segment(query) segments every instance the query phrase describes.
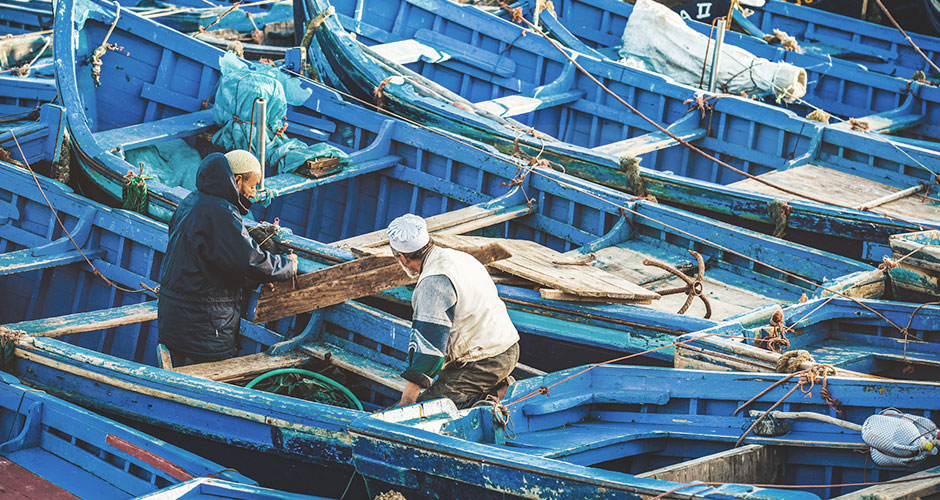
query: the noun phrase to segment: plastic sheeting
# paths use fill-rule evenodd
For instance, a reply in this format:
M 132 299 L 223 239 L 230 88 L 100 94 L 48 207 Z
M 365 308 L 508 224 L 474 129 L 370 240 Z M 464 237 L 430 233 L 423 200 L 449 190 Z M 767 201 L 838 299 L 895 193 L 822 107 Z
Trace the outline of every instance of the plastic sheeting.
M 715 42 L 690 28 L 677 13 L 652 0 L 637 0 L 625 28 L 619 53 L 623 62 L 630 66 L 663 74 L 681 83 L 698 87 L 706 85 L 709 79 Z M 784 62 L 773 62 L 756 56 L 739 47 L 723 44 L 719 59 L 716 89 L 735 94 L 745 93 L 750 94 L 772 92 L 778 101 L 792 102 L 806 94 L 807 76 L 805 70 Z
M 221 127 L 212 137 L 213 143 L 227 150 L 238 149 L 255 150 L 257 130 L 252 123 L 254 102 L 260 98 L 266 99 L 266 165 L 280 173 L 293 172 L 309 159 L 325 157 L 337 157 L 344 161 L 348 156 L 341 150 L 326 143 L 308 144 L 276 133 L 280 128 L 286 116 L 288 105 L 298 105 L 303 103 L 312 91 L 301 87 L 299 80 L 288 75 L 269 65 L 247 63 L 239 59 L 234 54 L 228 53 L 221 58 L 221 75 L 213 109 L 214 122 Z
M 879 414 L 868 417 L 863 424 L 861 432 L 863 440 L 871 447 L 870 454 L 874 462 L 879 465 L 888 466 L 908 465 L 937 454 L 936 440 L 938 439 L 938 428 L 932 421 L 922 416 L 905 414 L 893 409 L 888 409 Z

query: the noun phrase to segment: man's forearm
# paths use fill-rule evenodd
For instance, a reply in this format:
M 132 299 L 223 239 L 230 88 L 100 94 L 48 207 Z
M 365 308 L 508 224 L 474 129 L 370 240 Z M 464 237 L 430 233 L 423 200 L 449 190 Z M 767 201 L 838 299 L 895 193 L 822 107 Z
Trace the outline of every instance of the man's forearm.
M 418 385 L 410 381 L 406 381 L 406 385 L 402 392 L 401 399 L 399 405 L 404 406 L 410 405 L 415 403 L 421 391 L 421 387 Z

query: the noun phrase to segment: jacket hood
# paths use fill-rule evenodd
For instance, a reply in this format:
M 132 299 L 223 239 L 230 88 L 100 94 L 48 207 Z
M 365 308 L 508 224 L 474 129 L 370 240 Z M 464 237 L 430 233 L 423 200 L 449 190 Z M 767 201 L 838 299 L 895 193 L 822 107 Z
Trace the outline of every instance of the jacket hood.
M 219 197 L 235 205 L 242 215 L 246 215 L 251 205 L 251 201 L 240 195 L 237 189 L 234 176 L 231 171 L 228 161 L 224 155 L 219 153 L 212 153 L 203 159 L 197 172 L 196 181 L 197 190 L 202 193 Z

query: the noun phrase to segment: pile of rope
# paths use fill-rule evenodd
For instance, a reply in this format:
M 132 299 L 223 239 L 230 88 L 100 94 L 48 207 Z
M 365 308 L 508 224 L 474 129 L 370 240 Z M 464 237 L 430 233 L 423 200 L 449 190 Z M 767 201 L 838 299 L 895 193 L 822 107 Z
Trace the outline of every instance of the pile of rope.
M 775 28 L 772 33 L 764 35 L 763 40 L 768 43 L 774 45 L 778 44 L 787 51 L 793 51 L 797 53 L 802 53 L 802 49 L 798 44 L 797 40 L 783 31 Z
M 148 191 L 146 181 L 151 177 L 141 174 L 136 174 L 129 170 L 122 179 L 122 208 L 140 213 L 146 215 L 148 212 Z

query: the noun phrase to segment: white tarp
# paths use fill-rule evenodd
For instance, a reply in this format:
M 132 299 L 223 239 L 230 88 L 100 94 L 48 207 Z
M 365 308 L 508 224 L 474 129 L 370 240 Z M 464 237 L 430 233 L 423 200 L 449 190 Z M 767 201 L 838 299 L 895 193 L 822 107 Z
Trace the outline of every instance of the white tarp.
M 712 61 L 715 41 L 687 26 L 679 14 L 652 0 L 637 0 L 625 28 L 619 53 L 622 61 L 631 66 L 667 75 L 678 82 L 698 87 L 707 87 Z M 723 44 L 719 58 L 716 90 L 737 94 L 744 92 L 748 94 L 771 92 L 780 100 L 791 102 L 805 95 L 807 78 L 805 70 L 784 62 L 772 62 L 756 56 L 739 47 Z

